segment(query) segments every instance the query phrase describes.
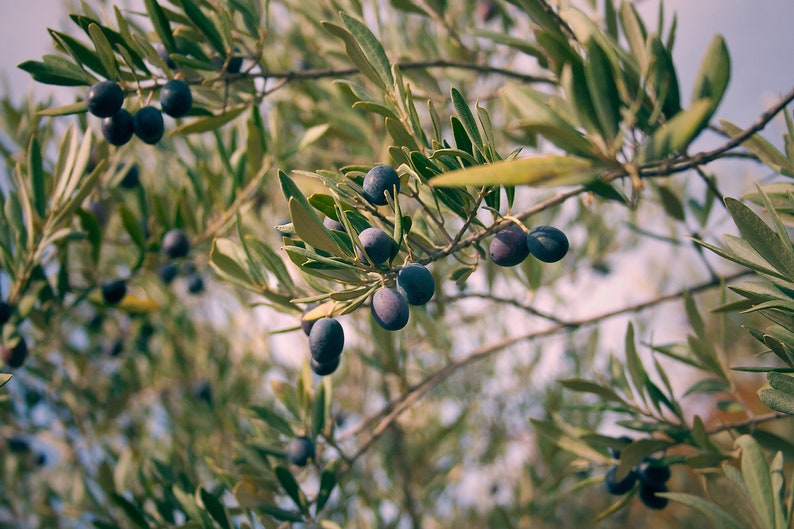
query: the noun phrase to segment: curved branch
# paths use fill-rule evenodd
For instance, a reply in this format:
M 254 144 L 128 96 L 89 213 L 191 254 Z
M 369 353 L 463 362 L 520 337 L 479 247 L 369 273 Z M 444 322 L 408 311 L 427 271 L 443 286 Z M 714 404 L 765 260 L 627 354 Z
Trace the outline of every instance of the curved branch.
M 790 103 L 794 100 L 794 88 L 793 88 L 766 111 L 758 117 L 755 122 L 745 129 L 738 135 L 719 147 L 710 151 L 704 151 L 694 155 L 682 161 L 671 160 L 667 163 L 640 170 L 640 174 L 645 177 L 662 176 L 685 171 L 706 164 L 719 158 L 732 149 L 740 145 L 756 133 L 764 129 L 768 123 Z
M 518 80 L 526 83 L 557 84 L 554 79 L 522 73 L 485 64 L 473 64 L 468 62 L 440 59 L 421 61 L 400 61 L 393 63 L 403 70 L 410 70 L 430 68 L 444 68 L 468 70 L 486 74 L 494 74 Z M 255 74 L 239 75 L 241 76 L 292 80 L 343 77 L 360 73 L 358 69 L 353 67 L 337 69 L 332 68 L 324 69 L 316 69 L 281 71 L 266 71 Z
M 725 277 L 718 278 L 643 302 L 634 304 L 581 319 L 558 323 L 543 330 L 506 338 L 494 343 L 482 346 L 459 360 L 449 363 L 383 406 L 381 410 L 363 421 L 356 427 L 345 434 L 344 438 L 356 436 L 369 429 L 369 435 L 353 455 L 344 459 L 351 464 L 367 451 L 399 416 L 432 389 L 466 366 L 487 358 L 503 349 L 524 341 L 532 340 L 583 327 L 592 325 L 616 316 L 638 312 L 665 302 L 681 298 L 687 293 L 696 294 L 753 273 L 753 271 L 745 270 Z

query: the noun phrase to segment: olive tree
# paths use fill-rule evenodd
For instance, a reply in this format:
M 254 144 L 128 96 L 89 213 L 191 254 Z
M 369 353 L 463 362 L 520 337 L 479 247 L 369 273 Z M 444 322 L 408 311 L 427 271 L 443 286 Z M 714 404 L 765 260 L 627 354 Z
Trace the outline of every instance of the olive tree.
M 0 522 L 18 527 L 323 527 L 565 527 L 599 522 L 602 527 L 703 527 L 778 529 L 790 526 L 794 345 L 794 248 L 788 234 L 794 205 L 794 127 L 787 92 L 752 123 L 734 124 L 718 117 L 732 72 L 728 44 L 717 35 L 705 50 L 692 87 L 680 85 L 673 54 L 676 20 L 651 27 L 630 1 L 583 2 L 439 0 L 146 0 L 128 5 L 85 1 L 70 14 L 71 31 L 50 30 L 54 52 L 18 65 L 40 83 L 70 87 L 74 103 L 3 100 L 1 148 L 5 169 L 0 196 L 0 318 L 2 325 Z M 723 195 L 725 167 L 756 165 L 775 175 L 761 186 L 747 180 L 738 196 Z M 780 143 L 761 136 L 768 122 L 783 115 L 787 129 Z

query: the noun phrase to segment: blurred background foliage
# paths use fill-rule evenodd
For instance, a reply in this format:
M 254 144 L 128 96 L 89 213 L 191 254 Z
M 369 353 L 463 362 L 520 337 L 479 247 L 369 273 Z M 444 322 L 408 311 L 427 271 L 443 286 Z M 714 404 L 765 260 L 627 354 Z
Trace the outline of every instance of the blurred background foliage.
M 794 253 L 787 231 L 791 225 L 794 143 L 787 94 L 753 125 L 716 120 L 730 76 L 729 48 L 718 36 L 705 51 L 694 86 L 679 86 L 672 58 L 676 24 L 648 28 L 631 3 L 524 0 L 261 1 L 147 0 L 122 7 L 99 1 L 73 5 L 70 32 L 51 31 L 54 54 L 19 65 L 42 83 L 74 87 L 74 104 L 2 99 L 0 150 L 3 156 L 0 291 L 11 312 L 1 330 L 5 352 L 24 342 L 30 352 L 0 391 L 0 525 L 11 527 L 472 527 L 635 526 L 783 528 L 791 521 L 792 404 Z M 189 82 L 195 103 L 186 118 L 166 119 L 166 137 L 156 145 L 109 146 L 84 104 L 88 85 L 108 77 L 124 86 L 128 111 L 152 103 L 165 80 L 176 77 Z M 366 309 L 371 292 L 411 260 L 428 264 L 438 287 L 429 305 L 412 308 L 409 326 L 396 334 L 379 328 Z M 488 240 L 511 223 L 557 226 L 568 234 L 572 249 L 561 263 L 546 265 L 531 257 L 515 268 L 500 268 L 488 259 Z M 341 367 L 328 378 L 312 374 L 299 316 L 314 301 L 339 317 L 347 334 Z M 651 511 L 635 495 L 611 496 L 604 489 L 603 476 L 612 465 L 624 473 L 654 454 L 672 468 L 670 506 Z M 351 251 L 356 238 L 335 238 L 314 221 L 343 210 L 356 232 L 371 224 L 398 235 L 399 251 L 381 270 L 368 266 Z M 397 199 L 378 209 L 361 198 L 361 177 L 380 162 L 397 168 L 403 188 Z M 743 201 L 723 198 L 721 173 L 708 163 L 762 164 L 774 175 L 758 189 L 747 181 Z M 162 235 L 175 227 L 187 233 L 192 245 L 172 283 L 161 280 Z M 298 435 L 314 439 L 317 456 L 304 468 L 288 463 L 285 448 Z M 128 293 L 116 307 L 103 302 L 100 285 L 117 277 L 127 280 Z M 782 142 L 755 134 L 781 112 L 789 125 Z M 702 152 L 694 141 L 709 134 L 721 147 Z M 189 288 L 197 274 L 204 288 Z

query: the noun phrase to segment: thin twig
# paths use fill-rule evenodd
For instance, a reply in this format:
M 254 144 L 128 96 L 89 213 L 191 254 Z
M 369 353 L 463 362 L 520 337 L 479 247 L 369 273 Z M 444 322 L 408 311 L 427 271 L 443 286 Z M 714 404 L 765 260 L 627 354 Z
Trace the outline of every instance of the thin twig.
M 430 68 L 444 68 L 468 70 L 486 74 L 495 74 L 528 83 L 551 84 L 556 84 L 555 80 L 551 78 L 522 73 L 507 69 L 484 64 L 474 64 L 467 62 L 442 59 L 420 61 L 398 61 L 394 63 L 402 70 L 410 70 Z M 280 71 L 266 71 L 245 75 L 245 77 L 256 77 L 293 80 L 344 77 L 359 73 L 358 68 L 335 68 Z
M 725 431 L 740 429 L 749 426 L 755 426 L 759 424 L 785 418 L 792 418 L 792 415 L 781 412 L 773 412 L 767 414 L 754 417 L 744 420 L 736 422 L 723 424 L 722 426 L 712 428 L 706 431 L 707 435 L 711 435 Z
M 791 90 L 766 111 L 752 124 L 735 137 L 714 150 L 701 152 L 682 161 L 673 160 L 647 168 L 641 169 L 640 173 L 642 177 L 664 176 L 688 170 L 698 166 L 704 165 L 719 158 L 728 151 L 740 145 L 756 133 L 764 129 L 769 122 L 790 103 L 794 100 L 794 87 Z
M 508 305 L 518 308 L 531 314 L 555 323 L 565 323 L 556 316 L 544 312 L 527 305 L 518 300 L 510 298 L 503 298 L 486 293 L 466 292 L 452 296 L 445 296 L 434 300 L 435 303 L 442 304 L 459 301 L 465 299 L 474 298 L 483 299 L 497 303 Z

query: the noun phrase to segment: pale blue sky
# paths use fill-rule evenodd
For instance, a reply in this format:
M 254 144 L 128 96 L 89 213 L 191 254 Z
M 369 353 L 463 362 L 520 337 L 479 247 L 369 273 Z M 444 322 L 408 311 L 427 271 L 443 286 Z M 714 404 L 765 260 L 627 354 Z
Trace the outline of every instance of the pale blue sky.
M 794 0 L 669 0 L 665 3 L 668 16 L 674 11 L 679 12 L 678 35 L 675 51 L 683 95 L 688 96 L 695 69 L 712 35 L 722 33 L 727 39 L 733 61 L 733 77 L 725 103 L 718 114 L 741 124 L 753 119 L 776 96 L 794 86 L 794 69 L 791 62 L 794 55 L 794 40 L 791 36 L 791 27 L 794 22 Z M 0 20 L 0 70 L 10 82 L 12 92 L 18 97 L 26 93 L 33 84 L 27 75 L 15 67 L 20 61 L 32 58 L 39 59 L 42 54 L 51 52 L 51 44 L 46 28 L 64 29 L 66 22 L 64 0 L 0 0 L 4 13 Z M 645 0 L 639 3 L 639 9 L 646 17 L 655 19 L 659 3 L 654 0 Z M 51 87 L 37 87 L 37 94 L 47 94 Z

